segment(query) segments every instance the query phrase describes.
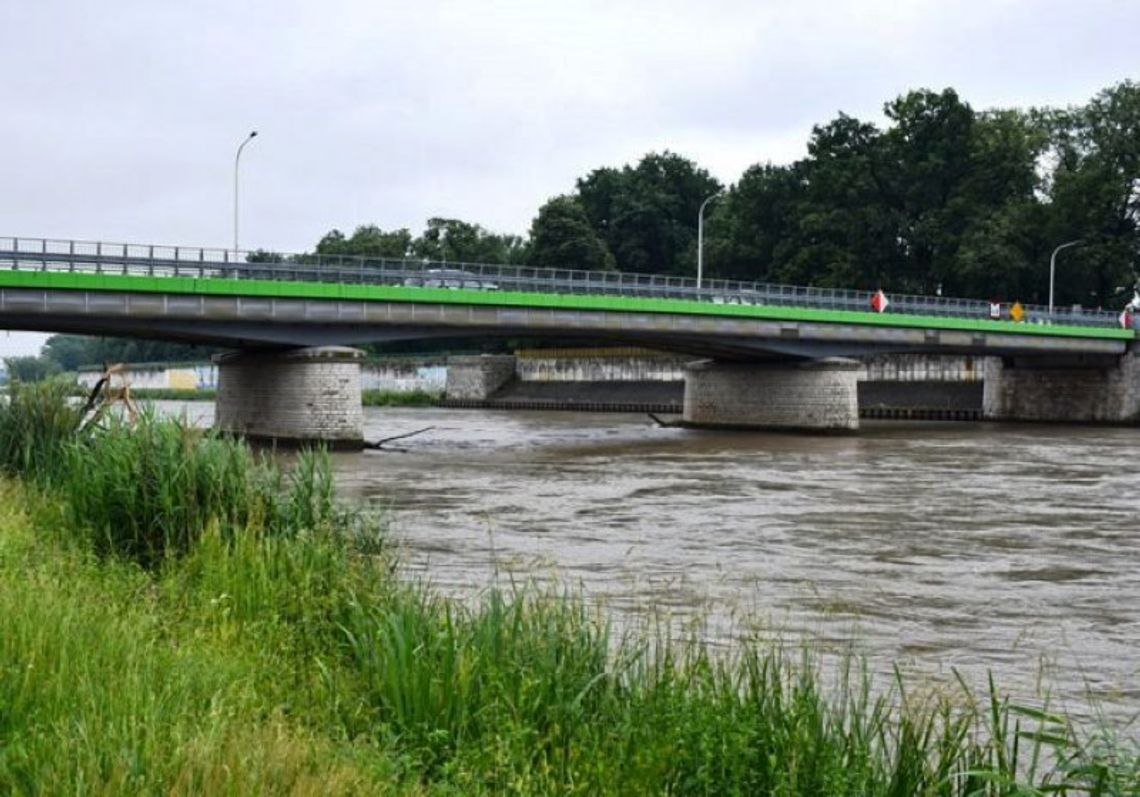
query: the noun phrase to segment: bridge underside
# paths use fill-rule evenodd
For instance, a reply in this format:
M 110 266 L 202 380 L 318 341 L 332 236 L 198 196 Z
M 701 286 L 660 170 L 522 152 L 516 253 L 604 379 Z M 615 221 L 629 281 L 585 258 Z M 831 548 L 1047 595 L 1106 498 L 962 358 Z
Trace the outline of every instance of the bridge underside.
M 219 416 L 232 431 L 268 437 L 278 427 L 291 430 L 285 437 L 359 444 L 359 367 L 353 356 L 327 348 L 367 343 L 477 337 L 632 344 L 709 359 L 686 374 L 685 417 L 692 425 L 821 430 L 855 429 L 858 424 L 856 388 L 861 365 L 845 359 L 885 353 L 923 353 L 989 356 L 1004 366 L 986 377 L 986 416 L 998 420 L 1034 419 L 1059 421 L 1134 422 L 1140 417 L 1140 367 L 1124 339 L 1010 331 L 999 332 L 678 313 L 402 301 L 278 298 L 201 294 L 22 288 L 1 288 L 0 327 L 92 335 L 124 336 L 218 345 L 248 352 L 225 365 L 226 400 Z
M 776 321 L 758 318 L 475 305 L 247 297 L 126 292 L 0 288 L 0 327 L 77 334 L 139 337 L 224 346 L 237 349 L 273 349 L 478 336 L 628 343 L 727 361 L 811 359 L 899 352 L 1017 356 L 1050 355 L 1123 355 L 1127 345 L 1123 340 L 809 322 Z

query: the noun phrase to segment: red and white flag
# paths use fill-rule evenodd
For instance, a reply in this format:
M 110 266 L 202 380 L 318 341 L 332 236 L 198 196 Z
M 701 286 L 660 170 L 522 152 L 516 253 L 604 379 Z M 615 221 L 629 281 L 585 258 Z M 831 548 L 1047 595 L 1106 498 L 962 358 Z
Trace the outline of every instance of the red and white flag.
M 870 306 L 875 312 L 882 313 L 886 310 L 890 303 L 884 292 L 880 289 L 873 294 L 870 301 Z

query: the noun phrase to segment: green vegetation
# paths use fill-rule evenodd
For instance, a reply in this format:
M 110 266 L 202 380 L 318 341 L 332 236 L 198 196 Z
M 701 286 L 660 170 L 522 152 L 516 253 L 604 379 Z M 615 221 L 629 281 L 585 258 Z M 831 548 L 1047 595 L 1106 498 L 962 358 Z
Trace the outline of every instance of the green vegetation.
M 166 388 L 132 388 L 131 395 L 135 398 L 141 400 L 199 401 L 211 401 L 215 399 L 217 394 L 216 389 L 188 389 Z
M 371 389 L 362 391 L 362 402 L 364 406 L 382 407 L 397 406 L 420 407 L 433 406 L 438 405 L 442 397 L 442 392 L 419 389 L 408 391 L 402 391 Z
M 1140 271 L 1140 83 L 1125 81 L 1104 90 L 1080 107 L 976 110 L 952 89 L 911 91 L 883 105 L 884 126 L 843 114 L 812 129 L 806 157 L 784 166 L 757 162 L 706 209 L 705 276 L 712 277 L 925 294 L 1043 303 L 1047 299 L 1050 255 L 1059 243 L 1080 239 L 1083 244 L 1067 251 L 1056 276 L 1056 303 L 1120 308 L 1129 298 Z M 724 187 L 699 165 L 675 153 L 649 153 L 635 164 L 595 169 L 577 181 L 572 193 L 552 198 L 537 210 L 526 242 L 510 249 L 464 245 L 449 253 L 448 259 L 642 272 L 694 276 L 698 209 L 705 199 Z M 317 247 L 318 253 L 371 256 L 422 255 L 421 240 L 433 236 L 431 224 L 421 238 L 401 229 L 403 247 L 379 248 L 376 242 L 396 235 L 370 225 L 347 237 L 334 229 Z
M 59 373 L 61 369 L 57 363 L 49 358 L 32 356 L 18 356 L 4 359 L 4 364 L 8 379 L 15 381 L 31 382 L 44 380 Z
M 979 700 L 966 689 L 914 691 L 897 679 L 882 685 L 850 661 L 832 681 L 809 659 L 764 642 L 743 642 L 734 655 L 716 654 L 696 636 L 671 640 L 666 632 L 613 634 L 605 618 L 572 595 L 490 590 L 472 604 L 455 603 L 397 577 L 373 522 L 338 506 L 324 455 L 303 455 L 288 477 L 240 444 L 149 416 L 134 431 L 117 424 L 65 439 L 58 433 L 69 413 L 63 393 L 48 385 L 18 387 L 0 410 L 0 457 L 0 645 L 0 793 L 151 794 L 818 794 L 822 795 L 1125 794 L 1140 788 L 1140 757 L 1103 736 L 1087 738 L 1044 709 L 1011 705 L 992 688 Z
M 193 362 L 208 362 L 216 348 L 190 345 L 180 343 L 124 338 L 89 337 L 69 335 L 53 335 L 44 344 L 42 357 L 55 363 L 61 371 L 75 371 L 84 366 L 106 363 Z
M 62 473 L 67 450 L 74 441 L 81 419 L 78 408 L 68 401 L 75 387 L 62 379 L 32 384 L 11 383 L 8 388 L 7 402 L 0 402 L 0 474 L 24 476 L 41 485 L 49 485 L 58 481 Z

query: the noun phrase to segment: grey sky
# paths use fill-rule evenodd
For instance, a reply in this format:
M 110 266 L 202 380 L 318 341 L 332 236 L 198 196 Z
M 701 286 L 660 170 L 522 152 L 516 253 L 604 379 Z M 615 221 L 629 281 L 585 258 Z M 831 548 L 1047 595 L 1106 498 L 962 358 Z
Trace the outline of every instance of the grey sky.
M 261 131 L 242 159 L 242 246 L 292 250 L 310 248 L 328 229 L 367 223 L 418 230 L 428 216 L 455 216 L 504 232 L 525 233 L 537 207 L 591 169 L 667 148 L 693 158 L 727 183 L 758 160 L 788 161 L 802 155 L 811 124 L 831 119 L 838 110 L 877 120 L 883 102 L 910 88 L 953 86 L 976 107 L 1079 103 L 1107 85 L 1139 74 L 1135 45 L 1140 6 L 1135 0 L 924 0 L 675 2 L 667 0 L 544 3 L 522 0 L 395 3 L 378 0 L 212 2 L 0 0 L 0 234 L 226 246 L 231 239 L 233 150 L 251 128 Z M 34 348 L 43 337 L 0 335 L 0 357 Z

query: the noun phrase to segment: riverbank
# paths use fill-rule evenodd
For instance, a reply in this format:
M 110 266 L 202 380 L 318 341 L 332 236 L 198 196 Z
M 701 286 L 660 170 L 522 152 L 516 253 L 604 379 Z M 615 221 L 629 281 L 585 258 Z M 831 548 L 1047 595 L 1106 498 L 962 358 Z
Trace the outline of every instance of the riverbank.
M 1013 785 L 1071 784 L 1071 792 L 1124 793 L 1137 785 L 1134 754 L 1117 755 L 1036 707 L 1022 707 L 962 689 L 929 695 L 903 684 L 874 684 L 855 661 L 835 683 L 819 675 L 810 657 L 759 642 L 742 642 L 732 655 L 715 655 L 698 638 L 672 639 L 652 631 L 613 639 L 607 618 L 565 594 L 489 591 L 472 604 L 458 604 L 396 577 L 380 522 L 338 503 L 324 457 L 306 456 L 288 477 L 235 442 L 151 418 L 135 431 L 116 427 L 79 436 L 60 396 L 16 395 L 0 415 L 0 588 L 0 792 L 229 793 L 933 794 L 1010 793 Z M 1058 761 L 1054 769 L 1036 760 L 1037 753 Z
M 439 392 L 417 389 L 407 391 L 378 389 L 367 389 L 362 391 L 362 405 L 378 407 L 412 407 L 435 406 L 440 403 L 443 395 Z M 141 388 L 132 388 L 131 393 L 132 397 L 139 400 L 176 401 L 215 401 L 217 396 L 217 390 L 213 389 Z M 72 390 L 73 395 L 85 396 L 90 392 L 81 386 Z

